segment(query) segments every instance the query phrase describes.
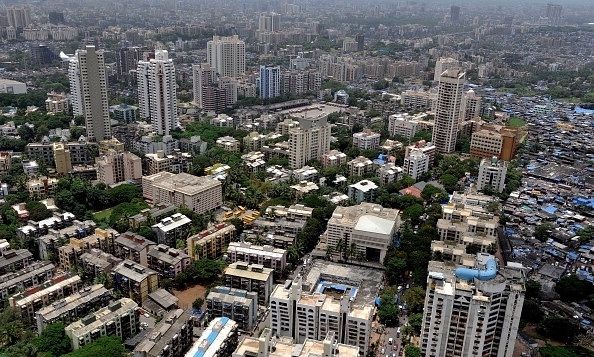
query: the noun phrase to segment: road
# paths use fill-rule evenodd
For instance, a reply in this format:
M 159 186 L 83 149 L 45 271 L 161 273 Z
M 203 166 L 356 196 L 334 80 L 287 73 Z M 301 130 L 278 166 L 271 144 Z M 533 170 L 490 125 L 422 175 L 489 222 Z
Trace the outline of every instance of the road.
M 406 315 L 402 315 L 404 316 L 399 317 L 399 327 L 386 328 L 385 331 L 380 340 L 379 348 L 378 353 L 378 357 L 388 357 L 401 356 L 402 350 L 402 342 L 399 336 L 398 331 L 399 328 L 401 329 L 408 323 Z M 390 345 L 389 340 L 391 337 L 393 341 Z

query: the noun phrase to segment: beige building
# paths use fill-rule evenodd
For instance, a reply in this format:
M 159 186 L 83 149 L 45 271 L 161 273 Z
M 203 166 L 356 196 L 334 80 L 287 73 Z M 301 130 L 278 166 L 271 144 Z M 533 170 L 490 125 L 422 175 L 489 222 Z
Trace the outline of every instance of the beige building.
M 327 115 L 323 115 L 315 118 L 299 118 L 299 127 L 290 129 L 289 132 L 289 164 L 292 169 L 297 169 L 306 165 L 310 160 L 319 159 L 322 155 L 330 150 L 331 125 L 327 120 Z
M 147 171 L 148 175 L 153 175 L 163 171 L 174 172 L 172 173 L 186 172 L 190 169 L 192 161 L 192 155 L 188 153 L 184 153 L 177 151 L 170 155 L 165 155 L 164 150 L 159 150 L 154 154 L 146 154 L 145 158 L 147 165 Z
M 289 118 L 287 118 L 277 124 L 276 131 L 278 133 L 282 135 L 288 135 L 290 130 L 294 129 L 299 127 L 299 121 Z
M 320 160 L 323 167 L 325 168 L 329 167 L 340 166 L 346 163 L 347 157 L 347 155 L 337 150 L 331 150 L 321 156 Z
M 241 289 L 251 292 L 256 292 L 258 295 L 258 303 L 262 305 L 267 305 L 273 288 L 273 275 L 274 269 L 268 268 L 258 264 L 250 264 L 243 262 L 237 262 L 229 265 L 224 272 L 223 279 L 225 286 L 237 289 Z
M 352 176 L 362 177 L 367 174 L 372 172 L 374 168 L 373 161 L 363 156 L 360 156 L 348 162 L 349 175 Z
M 70 152 L 68 148 L 62 143 L 54 143 L 54 160 L 57 173 L 61 174 L 65 174 L 72 170 L 72 165 Z
M 196 260 L 204 258 L 210 259 L 214 259 L 222 256 L 225 248 L 235 239 L 236 230 L 234 225 L 227 223 L 222 223 L 216 225 L 212 228 L 203 231 L 195 235 L 188 237 L 186 246 L 189 254 L 192 260 Z
M 121 337 L 123 341 L 130 337 L 135 336 L 140 330 L 140 323 L 137 303 L 130 299 L 126 298 L 122 298 L 101 309 L 86 316 L 80 320 L 69 325 L 65 329 L 66 335 L 70 338 L 73 349 L 76 350 L 96 340 L 102 336 L 117 336 Z
M 308 357 L 312 356 L 339 357 L 340 350 L 340 357 L 360 357 L 360 348 L 338 343 L 336 333 L 331 332 L 327 334 L 323 341 L 308 339 L 302 344 L 296 345 L 291 338 L 275 337 L 271 328 L 265 328 L 259 337 L 246 337 L 242 340 L 231 357 L 250 357 L 254 356 L 265 357 L 284 357 L 288 356 L 295 357 Z
M 465 72 L 455 68 L 451 68 L 440 73 L 439 81 L 437 105 L 435 115 L 435 125 L 433 131 L 432 141 L 435 146 L 438 153 L 445 154 L 451 153 L 455 151 L 455 147 L 460 116 L 461 105 L 465 78 Z
M 31 323 L 35 320 L 35 313 L 44 306 L 57 300 L 71 295 L 82 289 L 83 285 L 80 276 L 67 273 L 63 275 L 54 277 L 46 281 L 40 285 L 33 286 L 21 293 L 14 295 L 8 299 L 9 306 L 17 308 L 21 311 L 21 315 L 26 322 Z
M 129 152 L 117 152 L 112 149 L 108 149 L 106 154 L 96 159 L 97 167 L 97 177 L 98 181 L 109 185 L 129 180 L 136 181 L 142 178 L 142 163 L 139 157 Z
M 244 152 L 258 151 L 261 149 L 268 137 L 267 135 L 261 134 L 257 132 L 251 132 L 243 138 L 243 148 Z
M 381 136 L 379 133 L 372 132 L 371 130 L 365 130 L 365 131 L 353 134 L 353 146 L 358 148 L 362 150 L 374 150 L 379 148 Z
M 26 185 L 29 193 L 30 197 L 35 197 L 42 198 L 52 194 L 57 186 L 58 180 L 57 178 L 50 178 L 43 176 L 39 177 L 39 178 L 27 181 Z
M 234 138 L 230 136 L 227 136 L 219 138 L 216 141 L 216 145 L 221 148 L 227 151 L 234 152 L 239 152 L 240 150 L 240 142 Z
M 520 129 L 511 127 L 496 125 L 482 125 L 481 129 L 471 134 L 470 155 L 473 157 L 491 158 L 496 157 L 502 160 L 509 161 L 513 160 L 521 140 L 522 133 Z
M 412 116 L 407 113 L 397 113 L 389 116 L 388 130 L 391 135 L 405 138 L 409 140 L 415 136 L 420 129 L 420 124 Z
M 218 180 L 205 177 L 199 177 L 184 173 L 175 174 L 166 172 L 162 172 L 157 174 L 142 177 L 143 197 L 155 203 L 172 204 L 178 207 L 185 207 L 196 213 L 201 214 L 207 211 L 215 209 L 222 205 L 222 183 Z
M 35 318 L 37 325 L 38 333 L 41 333 L 48 325 L 59 322 L 68 324 L 99 307 L 103 307 L 107 305 L 111 297 L 111 292 L 105 288 L 102 284 L 95 284 L 81 289 L 77 292 L 42 308 L 36 312 Z
M 399 227 L 399 210 L 384 208 L 380 205 L 369 203 L 362 203 L 356 206 L 344 207 L 338 206 L 328 222 L 326 234 L 328 247 L 332 247 L 334 256 L 348 257 L 350 253 L 350 259 L 355 259 L 359 256 L 366 261 L 374 261 L 383 262 L 388 249 L 392 244 L 395 235 Z M 352 246 L 352 252 L 348 252 Z
M 12 159 L 11 152 L 6 151 L 2 151 L 1 153 L 0 151 L 0 175 L 6 175 L 9 171 L 11 167 L 12 161 Z
M 112 139 L 101 140 L 99 143 L 99 153 L 105 155 L 110 151 L 108 150 L 113 150 L 118 153 L 124 152 L 125 150 L 125 145 L 117 139 L 116 138 L 112 138 Z
M 183 272 L 191 263 L 190 257 L 182 251 L 160 243 L 159 245 L 150 247 L 147 256 L 149 268 L 154 270 L 164 277 L 173 279 L 179 274 Z
M 142 303 L 148 299 L 148 295 L 159 288 L 159 278 L 157 272 L 144 266 L 138 264 L 130 260 L 125 260 L 115 267 L 113 269 L 111 273 L 114 280 L 114 290 L 130 298 L 139 303 Z
M 172 357 L 181 356 L 189 349 L 193 342 L 193 316 L 180 308 L 167 313 L 159 323 L 155 326 L 153 330 L 136 345 L 133 352 L 133 357 L 161 357 L 170 356 Z
M 68 95 L 64 93 L 58 93 L 52 92 L 48 93 L 48 97 L 45 101 L 46 111 L 48 113 L 55 113 L 53 114 L 62 113 L 68 113 L 69 109 L 69 102 Z
M 406 108 L 411 109 L 424 110 L 435 111 L 437 104 L 437 92 L 433 91 L 413 90 L 406 90 L 401 93 L 401 104 Z

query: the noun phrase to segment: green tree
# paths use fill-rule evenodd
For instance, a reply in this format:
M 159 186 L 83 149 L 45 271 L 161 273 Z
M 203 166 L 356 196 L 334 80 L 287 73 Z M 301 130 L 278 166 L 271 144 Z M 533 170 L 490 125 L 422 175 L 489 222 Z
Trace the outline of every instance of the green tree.
M 532 300 L 525 299 L 524 302 L 521 315 L 521 319 L 531 323 L 540 323 L 544 317 L 544 313 L 539 304 Z
M 201 309 L 204 303 L 204 299 L 200 297 L 193 301 L 192 306 L 194 309 L 199 310 Z
M 543 320 L 539 326 L 538 332 L 544 336 L 563 343 L 567 344 L 571 344 L 574 340 L 578 332 L 578 327 L 571 321 L 569 319 L 557 316 L 548 317 Z
M 421 312 L 424 304 L 425 296 L 425 290 L 419 286 L 415 286 L 409 289 L 408 289 L 403 299 L 407 302 L 407 307 L 412 313 Z
M 540 294 L 542 286 L 541 286 L 540 282 L 530 279 L 526 281 L 525 286 L 525 298 L 528 299 L 532 299 L 537 298 Z
M 93 342 L 89 343 L 74 351 L 63 356 L 66 357 L 107 357 L 105 356 L 114 357 L 128 357 L 130 352 L 124 348 L 120 337 L 116 336 L 103 336 Z
M 533 236 L 537 239 L 542 242 L 544 242 L 548 240 L 549 236 L 549 231 L 552 227 L 551 223 L 547 222 L 543 222 L 536 227 Z
M 421 330 L 423 319 L 423 314 L 421 313 L 415 313 L 410 316 L 408 320 L 409 324 L 414 328 L 415 332 L 415 334 L 419 335 Z
M 555 290 L 560 296 L 560 299 L 565 302 L 577 301 L 582 300 L 587 298 L 594 293 L 594 285 L 586 280 L 581 280 L 574 274 L 568 275 L 562 278 L 556 283 Z
M 46 357 L 57 357 L 62 356 L 72 351 L 70 340 L 65 333 L 65 326 L 62 322 L 51 324 L 44 329 L 39 336 L 32 341 L 33 345 L 36 346 L 38 351 L 42 353 Z
M 421 357 L 421 352 L 420 348 L 412 345 L 407 345 L 405 349 L 405 355 L 408 357 Z
M 451 174 L 445 174 L 440 177 L 440 181 L 441 183 L 444 187 L 447 192 L 451 193 L 456 190 L 458 181 L 458 178 Z
M 39 221 L 48 218 L 52 216 L 52 212 L 42 203 L 37 201 L 31 201 L 26 204 L 26 208 L 29 212 L 29 218 L 34 221 Z

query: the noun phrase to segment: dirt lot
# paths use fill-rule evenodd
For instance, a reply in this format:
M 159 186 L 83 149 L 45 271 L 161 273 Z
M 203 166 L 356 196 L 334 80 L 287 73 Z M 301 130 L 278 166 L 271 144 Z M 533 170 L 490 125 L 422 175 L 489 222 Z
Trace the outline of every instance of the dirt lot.
M 177 290 L 173 290 L 173 294 L 179 299 L 179 307 L 183 309 L 188 309 L 192 307 L 192 303 L 199 297 L 203 298 L 206 291 L 206 287 L 199 285 L 195 285 L 189 287 L 184 290 L 179 291 Z

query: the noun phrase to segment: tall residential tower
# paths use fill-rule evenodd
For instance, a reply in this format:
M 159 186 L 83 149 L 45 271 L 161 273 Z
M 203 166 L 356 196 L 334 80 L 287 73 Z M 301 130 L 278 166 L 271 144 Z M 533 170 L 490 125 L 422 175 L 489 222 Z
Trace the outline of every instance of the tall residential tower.
M 69 77 L 71 92 L 71 98 L 74 115 L 84 115 L 86 128 L 87 138 L 90 141 L 98 141 L 111 138 L 111 131 L 107 97 L 107 80 L 105 71 L 104 56 L 103 50 L 96 50 L 94 46 L 86 46 L 86 50 L 77 50 L 75 55 L 71 57 L 61 54 L 61 58 L 69 60 Z
M 291 168 L 296 169 L 303 167 L 308 162 L 313 159 L 318 159 L 324 154 L 330 150 L 331 125 L 327 122 L 327 115 L 314 118 L 298 118 L 299 126 L 289 130 L 289 162 Z
M 465 72 L 463 72 L 457 68 L 449 68 L 440 74 L 439 81 L 437 104 L 435 119 L 435 124 L 433 130 L 432 141 L 435 146 L 438 153 L 447 154 L 455 151 L 455 147 L 458 128 L 465 76 Z
M 139 61 L 137 70 L 138 78 L 138 90 L 141 118 L 148 121 L 152 124 L 153 130 L 157 135 L 169 135 L 171 130 L 176 127 L 177 117 L 177 104 L 176 89 L 175 70 L 172 59 L 168 59 L 168 52 L 165 50 L 157 50 L 155 53 L 155 58 L 148 61 Z
M 239 39 L 237 35 L 230 37 L 225 37 L 213 36 L 213 39 L 207 43 L 207 63 L 211 66 L 215 68 L 220 77 L 240 77 L 245 71 L 245 42 Z

